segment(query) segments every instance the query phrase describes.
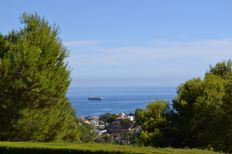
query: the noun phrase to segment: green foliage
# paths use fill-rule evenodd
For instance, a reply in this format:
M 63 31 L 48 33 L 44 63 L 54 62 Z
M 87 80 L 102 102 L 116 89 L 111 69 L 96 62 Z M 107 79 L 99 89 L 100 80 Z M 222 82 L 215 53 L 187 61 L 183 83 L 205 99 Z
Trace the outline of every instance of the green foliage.
M 143 109 L 137 110 L 136 111 L 135 116 L 136 122 L 137 124 L 141 124 L 143 130 L 142 131 L 139 137 L 139 140 L 141 140 L 136 142 L 143 142 L 143 144 L 148 145 L 163 146 L 164 143 L 163 143 L 165 139 L 164 140 L 163 130 L 165 129 L 167 122 L 165 115 L 166 110 L 167 112 L 168 106 L 167 102 L 159 100 L 156 101 L 151 103 L 149 103 L 146 107 L 146 109 L 142 110 Z
M 100 114 L 99 120 L 103 121 L 105 123 L 110 123 L 115 120 L 116 116 L 117 115 L 109 113 L 105 113 L 101 115 Z
M 204 79 L 195 78 L 186 82 L 178 87 L 177 91 L 177 95 L 173 101 L 173 105 L 171 110 L 167 110 L 167 106 L 165 102 L 159 101 L 158 102 L 149 104 L 145 109 L 137 109 L 135 113 L 136 117 L 136 125 L 142 126 L 142 130 L 139 136 L 139 140 L 136 139 L 138 143 L 146 145 L 161 146 L 184 147 L 212 148 L 217 151 L 232 152 L 232 85 L 232 63 L 229 59 L 229 61 L 220 62 L 213 67 L 211 66 L 209 71 L 205 75 Z
M 93 127 L 93 126 L 89 124 L 84 124 L 84 123 L 80 126 L 79 130 L 80 128 L 80 139 L 82 143 L 86 143 L 93 142 L 97 139 L 97 135 L 98 135 L 96 131 Z
M 204 79 L 196 79 L 190 80 L 185 83 L 179 87 L 177 96 L 174 101 L 174 108 L 177 112 L 175 121 L 179 134 L 181 134 L 181 146 L 198 147 L 203 147 L 212 146 L 216 150 L 222 150 L 226 152 L 232 152 L 232 141 L 231 130 L 232 128 L 231 113 L 230 109 L 232 104 L 231 101 L 232 97 L 231 92 L 232 65 L 231 61 L 217 63 L 214 67 L 210 66 L 210 71 L 206 73 Z
M 59 140 L 78 141 L 78 123 L 75 117 L 75 114 L 69 102 L 66 97 L 66 92 L 70 82 L 69 76 L 70 72 L 65 62 L 68 52 L 58 37 L 59 30 L 56 26 L 51 26 L 45 19 L 40 17 L 36 14 L 28 14 L 24 13 L 21 17 L 21 21 L 24 25 L 24 27 L 18 31 L 13 31 L 5 36 L 0 35 L 0 92 L 0 139 L 5 140 L 23 140 L 44 141 Z
M 230 60 L 226 61 L 225 61 L 217 63 L 215 66 L 210 66 L 210 70 L 209 70 L 208 74 L 213 74 L 219 76 L 223 78 L 226 78 L 231 75 L 232 71 L 232 61 Z

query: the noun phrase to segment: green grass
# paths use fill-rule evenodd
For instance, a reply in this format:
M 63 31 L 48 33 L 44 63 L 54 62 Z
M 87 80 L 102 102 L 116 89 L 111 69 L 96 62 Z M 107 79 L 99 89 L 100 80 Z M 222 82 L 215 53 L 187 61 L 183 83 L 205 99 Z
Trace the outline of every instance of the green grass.
M 1 154 L 4 152 L 8 154 L 18 153 L 16 151 L 22 149 L 26 151 L 29 153 L 34 154 L 33 150 L 37 151 L 36 154 L 41 153 L 43 154 L 48 153 L 66 153 L 72 154 L 75 153 L 116 153 L 120 154 L 121 153 L 125 153 L 130 154 L 128 153 L 147 154 L 219 154 L 219 153 L 211 151 L 195 149 L 185 149 L 163 148 L 141 147 L 124 145 L 104 144 L 98 144 L 94 143 L 90 144 L 85 144 L 55 143 L 41 143 L 35 142 L 37 143 L 29 142 L 0 142 L 0 152 Z M 9 152 L 9 149 L 14 149 L 13 152 Z M 1 153 L 1 149 L 6 150 Z M 22 152 L 20 153 L 24 153 L 26 152 Z

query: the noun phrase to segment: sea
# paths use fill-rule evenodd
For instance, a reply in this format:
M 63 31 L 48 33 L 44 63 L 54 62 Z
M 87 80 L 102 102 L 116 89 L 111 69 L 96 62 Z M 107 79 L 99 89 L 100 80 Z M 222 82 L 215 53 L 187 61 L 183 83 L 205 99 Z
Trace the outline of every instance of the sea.
M 139 108 L 141 109 L 146 107 L 147 104 L 156 100 L 161 99 L 172 103 L 172 101 L 176 95 L 176 87 L 70 87 L 68 91 L 67 96 L 75 110 L 78 116 L 98 116 L 107 112 L 112 113 L 134 113 L 135 110 Z M 88 100 L 89 96 L 102 96 L 103 100 L 98 101 Z

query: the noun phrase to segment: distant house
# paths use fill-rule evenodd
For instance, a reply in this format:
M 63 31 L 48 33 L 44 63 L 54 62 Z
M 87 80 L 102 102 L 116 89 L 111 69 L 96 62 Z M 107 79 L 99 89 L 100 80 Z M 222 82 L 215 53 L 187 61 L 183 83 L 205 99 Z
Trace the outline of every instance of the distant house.
M 109 126 L 109 132 L 112 133 L 116 134 L 121 132 L 121 124 L 120 120 L 114 120 Z
M 107 133 L 107 130 L 105 129 L 103 130 L 97 130 L 98 135 L 100 136 L 104 134 L 105 133 Z
M 130 121 L 134 121 L 134 116 L 129 116 L 127 117 Z

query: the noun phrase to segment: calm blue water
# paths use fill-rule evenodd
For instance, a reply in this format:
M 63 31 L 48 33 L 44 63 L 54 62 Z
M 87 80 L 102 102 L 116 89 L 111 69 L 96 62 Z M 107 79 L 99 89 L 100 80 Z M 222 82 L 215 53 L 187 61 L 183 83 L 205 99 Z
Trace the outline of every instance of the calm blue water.
M 118 87 L 90 87 L 86 88 L 80 87 L 75 88 L 70 88 L 67 95 L 73 106 L 77 112 L 77 115 L 85 115 L 83 116 L 92 115 L 98 115 L 102 114 L 106 112 L 115 113 L 122 113 L 120 112 L 129 113 L 134 112 L 136 108 L 145 108 L 146 104 L 157 99 L 162 99 L 170 102 L 176 94 L 176 88 L 174 87 Z M 89 101 L 88 98 L 90 96 L 102 96 L 105 98 L 101 101 Z

